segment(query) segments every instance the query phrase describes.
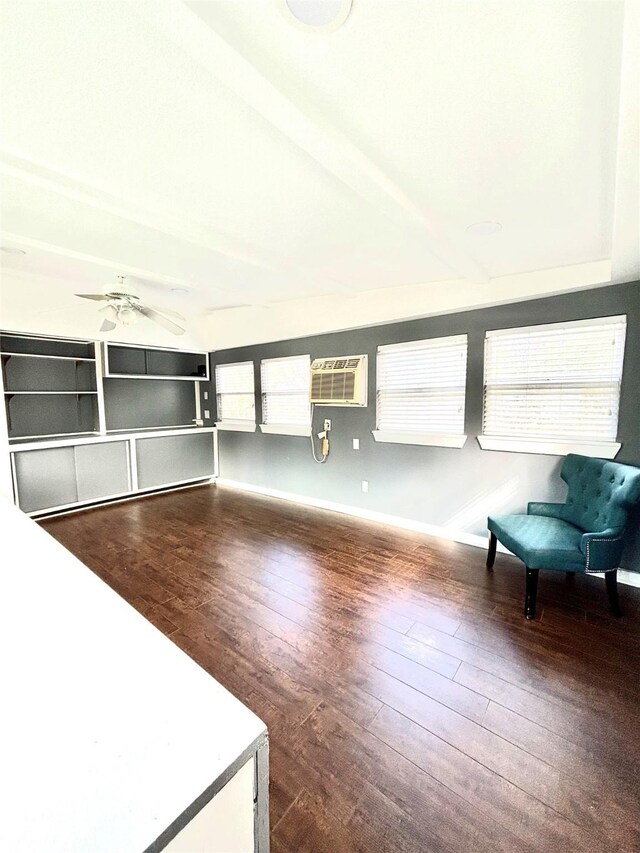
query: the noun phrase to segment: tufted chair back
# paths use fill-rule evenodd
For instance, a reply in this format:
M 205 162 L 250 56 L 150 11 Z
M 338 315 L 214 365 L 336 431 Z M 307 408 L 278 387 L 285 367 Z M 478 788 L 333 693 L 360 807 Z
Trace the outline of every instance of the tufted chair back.
M 629 509 L 640 502 L 640 469 L 606 460 L 573 454 L 569 454 L 563 464 L 561 476 L 568 486 L 568 495 L 563 510 L 564 519 L 586 532 L 599 532 L 610 529 L 622 532 L 626 524 Z

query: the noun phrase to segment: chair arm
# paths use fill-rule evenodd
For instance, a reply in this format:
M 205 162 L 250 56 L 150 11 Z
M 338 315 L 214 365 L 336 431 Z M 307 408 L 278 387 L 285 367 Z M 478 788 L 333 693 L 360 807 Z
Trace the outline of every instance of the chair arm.
M 558 503 L 532 502 L 528 502 L 527 515 L 545 516 L 564 520 L 564 515 L 563 513 L 565 505 Z
M 585 533 L 581 538 L 580 548 L 586 559 L 585 572 L 603 572 L 618 568 L 623 549 L 623 530 L 610 528 L 597 533 Z

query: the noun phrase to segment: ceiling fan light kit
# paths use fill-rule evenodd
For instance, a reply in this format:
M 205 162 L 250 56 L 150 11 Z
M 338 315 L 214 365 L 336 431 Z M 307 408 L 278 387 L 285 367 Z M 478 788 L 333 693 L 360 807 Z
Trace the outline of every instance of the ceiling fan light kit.
M 167 313 L 180 319 L 185 319 L 180 315 L 174 312 L 143 305 L 139 297 L 132 288 L 128 288 L 124 283 L 125 276 L 118 276 L 118 290 L 108 290 L 105 294 L 75 294 L 77 297 L 94 301 L 104 301 L 108 303 L 105 307 L 98 310 L 106 315 L 100 328 L 100 332 L 110 332 L 119 324 L 126 326 L 134 324 L 141 315 L 175 335 L 184 335 L 185 329 L 168 318 Z

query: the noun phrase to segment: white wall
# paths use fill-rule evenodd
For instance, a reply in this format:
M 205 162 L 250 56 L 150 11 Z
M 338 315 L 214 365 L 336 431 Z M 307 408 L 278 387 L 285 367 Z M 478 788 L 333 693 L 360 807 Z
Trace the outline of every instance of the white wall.
M 98 313 L 99 303 L 76 298 L 72 292 L 101 292 L 94 286 L 75 283 L 72 289 L 64 279 L 43 276 L 5 269 L 0 280 L 0 328 L 11 331 L 126 342 L 186 349 L 191 348 L 203 350 L 209 348 L 202 334 L 202 320 L 187 318 L 185 335 L 175 336 L 154 323 L 142 318 L 130 327 L 117 326 L 112 332 L 104 334 L 98 331 L 104 316 Z
M 476 283 L 465 280 L 455 280 L 374 290 L 351 296 L 339 295 L 303 299 L 274 304 L 270 307 L 249 307 L 219 311 L 203 319 L 203 333 L 211 349 L 218 350 L 260 343 L 271 342 L 415 318 L 434 316 L 470 309 L 486 307 L 611 284 L 611 262 L 604 260 L 595 262 L 492 279 L 486 283 Z

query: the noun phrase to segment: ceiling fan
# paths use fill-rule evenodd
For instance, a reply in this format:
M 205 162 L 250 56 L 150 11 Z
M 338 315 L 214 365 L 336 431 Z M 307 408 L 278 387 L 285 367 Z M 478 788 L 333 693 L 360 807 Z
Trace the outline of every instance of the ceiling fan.
M 183 316 L 175 312 L 142 304 L 140 298 L 131 287 L 124 284 L 125 276 L 117 276 L 118 284 L 104 294 L 75 294 L 75 296 L 85 299 L 96 301 L 102 301 L 108 303 L 98 311 L 106 315 L 100 328 L 100 332 L 107 332 L 115 329 L 118 323 L 128 326 L 136 322 L 140 315 L 156 323 L 175 335 L 184 335 L 185 329 L 170 319 L 167 315 L 183 320 Z

